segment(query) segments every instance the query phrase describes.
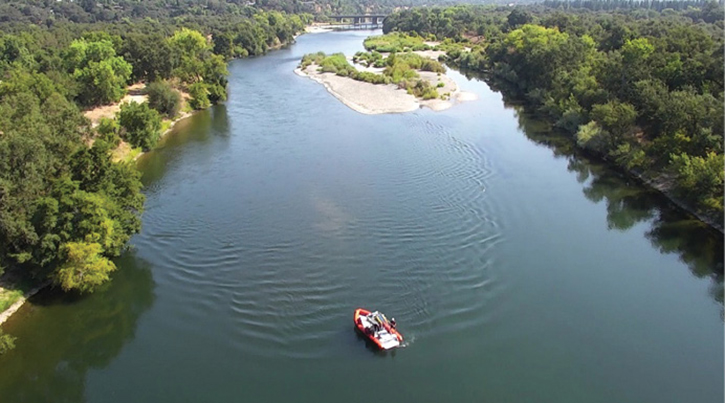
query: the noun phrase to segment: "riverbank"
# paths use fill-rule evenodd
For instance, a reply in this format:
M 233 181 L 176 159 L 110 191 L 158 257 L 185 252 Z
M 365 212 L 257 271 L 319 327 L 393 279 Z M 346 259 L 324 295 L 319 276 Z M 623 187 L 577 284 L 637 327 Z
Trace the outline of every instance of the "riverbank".
M 649 187 L 658 191 L 673 204 L 682 210 L 690 214 L 719 232 L 725 234 L 723 222 L 719 218 L 709 215 L 704 214 L 699 212 L 693 207 L 676 195 L 673 184 L 675 179 L 668 175 L 661 175 L 656 178 L 648 178 L 636 173 L 632 171 L 628 171 L 629 174 L 639 180 L 645 186 Z
M 461 91 L 456 82 L 445 74 L 421 71 L 417 72 L 421 79 L 426 81 L 444 97 L 427 100 L 420 99 L 411 94 L 394 84 L 375 84 L 337 75 L 329 72 L 318 72 L 319 66 L 313 63 L 306 67 L 295 69 L 295 73 L 301 76 L 309 78 L 321 84 L 334 96 L 345 105 L 360 113 L 369 114 L 406 113 L 424 107 L 437 111 L 442 111 L 450 108 L 457 103 L 476 99 L 476 95 Z M 352 64 L 358 70 L 378 74 L 382 73 L 383 68 L 368 68 Z
M 26 284 L 9 273 L 5 273 L 0 279 L 0 326 L 5 322 L 23 306 L 28 299 L 50 285 L 50 281 L 46 281 L 40 284 L 32 285 Z M 117 162 L 123 160 L 136 160 L 146 153 L 137 149 L 132 149 L 127 143 L 122 141 L 119 145 L 113 152 L 113 160 Z M 165 129 L 161 132 L 160 137 L 161 138 L 170 133 L 175 125 L 181 121 L 192 116 L 198 111 L 194 110 L 180 113 L 174 120 L 166 120 Z M 107 114 L 119 105 L 110 105 L 104 107 L 106 115 Z
M 96 127 L 100 123 L 101 119 L 115 119 L 117 113 L 120 111 L 121 105 L 132 102 L 143 103 L 148 101 L 148 97 L 145 93 L 146 84 L 140 82 L 127 87 L 127 95 L 123 97 L 120 101 L 109 105 L 105 105 L 90 109 L 83 112 L 84 116 L 90 120 L 92 127 Z M 181 111 L 174 119 L 163 118 L 160 135 L 160 139 L 170 132 L 177 123 L 193 115 L 197 111 L 190 108 L 188 102 L 191 97 L 189 93 L 175 85 L 175 89 L 181 96 Z M 114 162 L 125 160 L 135 160 L 145 153 L 139 148 L 134 149 L 126 142 L 121 140 L 118 146 L 112 152 L 112 158 Z M 90 139 L 89 144 L 92 144 L 93 139 Z
M 0 277 L 0 326 L 24 305 L 27 300 L 41 290 L 51 284 L 48 280 L 40 284 L 26 285 L 7 272 Z M 119 102 L 90 109 L 83 111 L 83 115 L 90 121 L 92 127 L 97 127 L 103 117 L 113 119 L 123 103 L 130 102 L 144 103 L 148 101 L 148 97 L 145 92 L 146 83 L 139 82 L 131 85 L 126 88 L 127 93 Z M 181 112 L 173 119 L 163 119 L 160 140 L 169 134 L 178 123 L 192 116 L 201 110 L 191 109 L 188 103 L 191 95 L 176 85 L 175 89 L 181 94 Z M 126 161 L 136 161 L 146 153 L 139 148 L 133 148 L 126 142 L 121 140 L 118 146 L 112 152 L 112 158 L 113 162 Z M 275 50 L 290 44 L 289 41 L 269 50 Z M 94 138 L 87 139 L 88 146 L 93 144 Z
M 13 290 L 7 289 L 0 285 L 0 296 L 10 295 L 12 297 L 11 304 L 6 308 L 0 312 L 0 325 L 1 325 L 23 306 L 27 299 L 31 297 L 50 284 L 49 282 L 45 282 L 32 288 L 26 292 L 23 292 L 19 290 Z M 1 297 L 0 301 L 2 301 Z

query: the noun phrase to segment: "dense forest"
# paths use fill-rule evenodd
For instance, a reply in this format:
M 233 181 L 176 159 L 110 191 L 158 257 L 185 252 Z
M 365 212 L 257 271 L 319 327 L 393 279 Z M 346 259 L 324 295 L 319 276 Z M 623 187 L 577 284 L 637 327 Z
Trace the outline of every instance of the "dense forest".
M 77 23 L 108 22 L 142 18 L 163 19 L 194 16 L 251 16 L 258 11 L 280 11 L 290 14 L 309 13 L 324 21 L 325 17 L 333 14 L 356 13 L 388 13 L 400 8 L 431 5 L 453 5 L 461 2 L 454 0 L 317 0 L 313 1 L 299 0 L 146 0 L 142 1 L 130 0 L 83 0 L 75 1 L 61 0 L 57 1 L 43 0 L 0 0 L 0 22 L 25 22 L 49 26 L 60 21 L 68 21 Z M 475 0 L 468 3 L 494 3 L 507 4 L 509 0 Z M 532 2 L 527 0 L 516 3 Z
M 185 92 L 190 108 L 201 109 L 226 98 L 226 61 L 231 58 L 262 54 L 289 41 L 311 21 L 311 16 L 256 10 L 247 15 L 128 20 L 113 23 L 99 22 L 88 24 L 62 22 L 46 25 L 6 23 L 0 33 L 0 274 L 9 268 L 17 275 L 39 282 L 49 281 L 68 291 L 90 292 L 105 282 L 116 267 L 111 259 L 119 255 L 132 235 L 139 231 L 144 201 L 139 174 L 131 160 L 113 160 L 112 153 L 121 141 L 143 150 L 153 148 L 160 135 L 162 117 L 174 118 L 180 111 L 181 91 Z M 117 102 L 125 95 L 129 84 L 145 82 L 148 102 L 123 104 L 114 119 L 103 119 L 95 126 L 83 115 L 82 110 Z
M 566 134 L 582 149 L 609 161 L 671 195 L 714 223 L 721 223 L 723 216 L 723 124 L 724 120 L 723 79 L 723 8 L 716 3 L 691 3 L 682 11 L 650 5 L 629 10 L 612 7 L 614 11 L 593 11 L 580 2 L 581 8 L 564 7 L 565 3 L 549 1 L 561 8 L 463 6 L 406 10 L 389 16 L 385 21 L 384 32 L 397 31 L 458 44 L 448 52 L 447 61 L 464 69 L 481 73 L 511 101 L 522 103 L 530 111 L 551 122 L 553 129 Z M 631 4 L 626 2 L 601 2 L 605 4 Z

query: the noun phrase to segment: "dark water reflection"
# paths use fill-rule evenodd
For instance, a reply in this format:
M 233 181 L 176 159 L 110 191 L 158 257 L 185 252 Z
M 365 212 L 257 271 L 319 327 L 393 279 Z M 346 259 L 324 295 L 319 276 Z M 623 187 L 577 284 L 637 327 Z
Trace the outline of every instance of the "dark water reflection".
M 68 295 L 56 289 L 48 289 L 34 296 L 4 327 L 7 332 L 17 337 L 16 348 L 0 358 L 0 402 L 85 402 L 85 380 L 89 370 L 104 368 L 118 355 L 126 343 L 134 339 L 138 318 L 154 304 L 154 282 L 148 264 L 131 253 L 127 253 L 116 261 L 117 266 L 124 268 L 113 275 L 113 280 L 91 296 Z

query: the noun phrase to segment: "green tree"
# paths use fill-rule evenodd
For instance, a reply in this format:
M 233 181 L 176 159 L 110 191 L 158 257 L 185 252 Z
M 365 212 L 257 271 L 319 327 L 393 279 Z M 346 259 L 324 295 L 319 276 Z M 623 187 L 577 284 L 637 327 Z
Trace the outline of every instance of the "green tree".
M 630 130 L 636 116 L 636 111 L 632 105 L 616 101 L 611 101 L 605 104 L 594 105 L 590 114 L 592 118 L 601 124 L 603 128 L 611 132 L 617 136 L 622 136 Z
M 146 87 L 146 92 L 148 95 L 148 100 L 149 106 L 167 117 L 172 118 L 178 114 L 181 106 L 181 97 L 178 91 L 177 91 L 167 82 L 156 81 L 150 84 Z
M 72 42 L 65 55 L 65 62 L 68 68 L 72 72 L 74 77 L 80 84 L 80 93 L 78 97 L 79 102 L 86 105 L 96 105 L 117 102 L 125 94 L 125 87 L 132 72 L 132 66 L 121 57 L 116 55 L 112 42 L 108 40 L 89 42 L 83 39 L 79 39 Z
M 61 248 L 61 255 L 63 256 L 64 262 L 57 271 L 54 277 L 54 281 L 65 291 L 76 290 L 82 292 L 91 292 L 105 282 L 109 280 L 109 276 L 112 271 L 116 270 L 114 263 L 101 255 L 102 249 L 100 244 L 93 242 L 71 242 L 64 244 Z
M 150 82 L 158 80 L 163 80 L 171 78 L 173 69 L 177 67 L 179 63 L 179 54 L 173 50 L 171 46 L 162 34 L 158 33 L 132 33 L 126 37 L 119 52 L 133 67 L 133 71 L 132 76 L 134 80 L 146 80 Z
M 39 199 L 45 197 L 52 189 L 54 178 L 61 176 L 68 168 L 69 157 L 82 145 L 81 139 L 87 128 L 87 121 L 73 104 L 69 103 L 63 96 L 52 90 L 43 75 L 18 75 L 0 83 L 0 161 L 0 256 L 1 264 L 31 263 L 37 265 L 53 260 L 54 256 L 39 256 L 41 238 L 34 224 L 34 217 Z
M 179 65 L 174 70 L 174 75 L 187 83 L 195 83 L 202 80 L 204 69 L 204 61 L 212 55 L 212 46 L 200 32 L 185 28 L 177 31 L 168 39 L 168 43 L 179 58 Z
M 633 106 L 629 104 L 616 101 L 611 101 L 605 104 L 598 104 L 593 106 L 590 115 L 591 118 L 600 124 L 603 129 L 608 133 L 608 150 L 611 151 L 617 148 L 622 142 L 624 138 L 632 129 L 637 113 Z
M 161 119 L 159 113 L 155 110 L 150 108 L 147 103 L 140 103 L 132 102 L 130 103 L 124 103 L 117 115 L 120 128 L 121 136 L 124 140 L 128 142 L 134 147 L 140 147 L 146 151 L 154 147 L 160 138 Z
M 194 109 L 204 109 L 210 106 L 209 94 L 209 90 L 204 83 L 194 83 L 189 88 L 189 93 L 191 97 L 189 101 L 190 106 Z
M 677 180 L 681 194 L 689 199 L 694 200 L 702 206 L 710 209 L 722 211 L 723 207 L 723 185 L 725 178 L 725 170 L 722 169 L 725 162 L 722 154 L 718 154 L 711 152 L 704 157 L 692 156 L 685 154 L 675 155 L 671 155 L 672 165 L 677 175 Z
M 526 24 L 531 23 L 533 19 L 532 15 L 528 12 L 519 7 L 515 7 L 509 14 L 507 18 L 508 25 L 513 28 Z
M 579 129 L 576 135 L 577 144 L 581 147 L 600 153 L 605 153 L 607 150 L 607 136 L 606 134 L 598 123 L 594 121 L 590 121 L 589 123 L 579 126 Z

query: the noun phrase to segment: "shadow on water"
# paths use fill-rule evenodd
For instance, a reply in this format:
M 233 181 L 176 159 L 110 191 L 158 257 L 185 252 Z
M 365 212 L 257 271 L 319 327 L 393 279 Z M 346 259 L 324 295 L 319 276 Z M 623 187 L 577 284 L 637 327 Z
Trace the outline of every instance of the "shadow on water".
M 117 260 L 118 271 L 114 275 L 113 280 L 102 289 L 88 296 L 68 295 L 56 289 L 45 290 L 31 299 L 4 328 L 9 333 L 17 337 L 16 348 L 0 358 L 0 402 L 85 402 L 84 386 L 88 370 L 105 368 L 134 337 L 139 317 L 154 304 L 154 282 L 148 264 L 129 252 Z
M 161 140 L 155 149 L 142 155 L 137 162 L 137 167 L 143 174 L 142 181 L 145 186 L 151 185 L 164 177 L 170 163 L 178 158 L 178 150 L 190 142 L 195 142 L 203 144 L 210 142 L 214 136 L 219 133 L 227 135 L 229 125 L 225 105 L 218 105 L 206 110 L 200 111 L 176 123 L 172 130 Z
M 529 139 L 550 149 L 556 158 L 566 158 L 568 162 L 567 170 L 576 174 L 577 179 L 583 186 L 582 192 L 587 199 L 595 203 L 605 203 L 607 214 L 607 226 L 609 230 L 626 231 L 638 224 L 646 222 L 649 226 L 645 234 L 655 248 L 665 254 L 673 253 L 678 255 L 681 261 L 687 265 L 692 274 L 699 278 L 711 278 L 709 293 L 714 300 L 721 305 L 721 317 L 723 317 L 723 269 L 724 241 L 723 234 L 704 223 L 692 215 L 683 211 L 657 191 L 642 185 L 637 181 L 599 161 L 594 160 L 582 154 L 565 135 L 553 132 L 548 124 L 532 117 L 519 106 L 515 106 L 520 128 Z

